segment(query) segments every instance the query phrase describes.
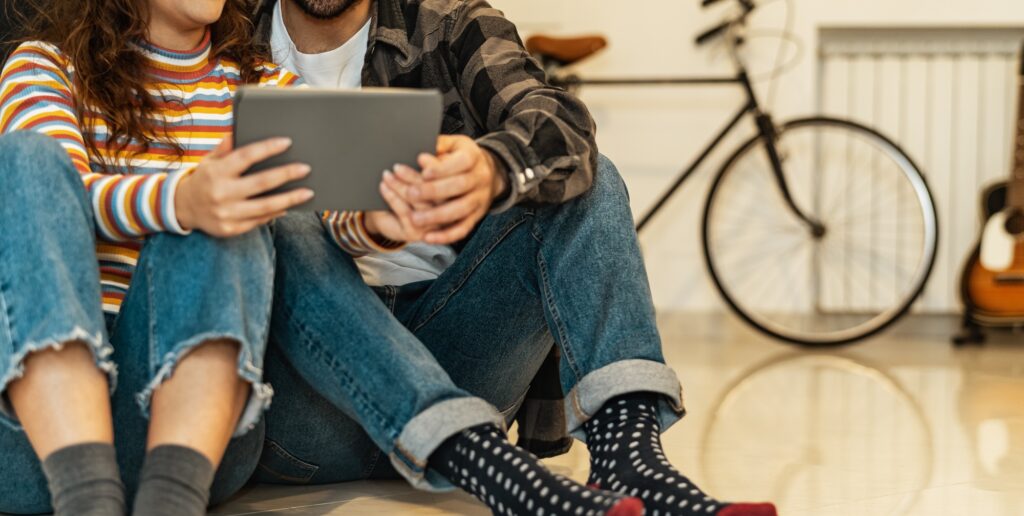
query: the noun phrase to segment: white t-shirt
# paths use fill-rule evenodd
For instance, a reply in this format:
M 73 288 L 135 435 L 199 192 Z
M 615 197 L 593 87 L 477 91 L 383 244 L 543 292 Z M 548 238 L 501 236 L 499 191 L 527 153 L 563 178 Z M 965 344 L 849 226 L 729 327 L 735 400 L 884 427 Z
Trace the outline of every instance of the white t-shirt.
M 338 48 L 320 54 L 305 54 L 298 51 L 293 42 L 284 23 L 280 0 L 274 10 L 271 37 L 271 49 L 274 62 L 300 75 L 307 84 L 316 87 L 331 87 L 347 89 L 361 89 L 362 68 L 367 50 L 371 23 L 367 23 L 357 34 Z M 356 262 L 365 281 L 372 286 L 403 285 L 419 281 L 435 279 L 455 261 L 456 254 L 450 246 L 432 245 L 421 243 L 411 243 L 398 252 L 374 254 L 358 258 Z

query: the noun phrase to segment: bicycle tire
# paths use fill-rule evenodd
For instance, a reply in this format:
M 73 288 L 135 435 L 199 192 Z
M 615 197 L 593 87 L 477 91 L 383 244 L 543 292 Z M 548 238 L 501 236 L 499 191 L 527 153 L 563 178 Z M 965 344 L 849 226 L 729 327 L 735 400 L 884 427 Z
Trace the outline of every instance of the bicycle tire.
M 877 130 L 849 120 L 821 116 L 790 120 L 781 125 L 778 132 L 779 137 L 798 128 L 815 125 L 828 126 L 855 131 L 870 138 L 906 163 L 903 173 L 909 173 L 918 178 L 928 200 L 928 205 L 924 211 L 932 226 L 933 238 L 925 251 L 928 255 L 924 262 L 923 270 L 905 298 L 896 306 L 887 311 L 886 317 L 860 331 L 816 338 L 783 332 L 769 326 L 744 310 L 725 286 L 716 267 L 709 241 L 711 215 L 716 195 L 724 180 L 737 162 L 763 140 L 760 134 L 754 136 L 738 147 L 716 174 L 706 200 L 702 225 L 702 240 L 705 263 L 715 286 L 730 310 L 761 333 L 784 342 L 806 347 L 829 347 L 847 345 L 873 336 L 888 328 L 906 314 L 922 293 L 933 270 L 937 254 L 939 235 L 939 221 L 933 196 L 926 178 L 914 161 L 900 146 Z

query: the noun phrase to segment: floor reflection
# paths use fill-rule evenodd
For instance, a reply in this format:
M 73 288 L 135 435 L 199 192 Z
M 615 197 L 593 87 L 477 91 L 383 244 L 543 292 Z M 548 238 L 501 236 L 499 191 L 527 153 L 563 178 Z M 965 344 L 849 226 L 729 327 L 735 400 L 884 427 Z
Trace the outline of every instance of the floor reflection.
M 983 348 L 955 349 L 948 342 L 955 323 L 946 318 L 917 317 L 880 338 L 836 352 L 801 351 L 770 342 L 725 317 L 700 319 L 689 316 L 670 316 L 662 319 L 663 333 L 678 346 L 669 350 L 670 360 L 686 381 L 691 418 L 683 424 L 700 428 L 673 430 L 672 439 L 695 442 L 699 476 L 710 491 L 734 498 L 776 500 L 786 515 L 963 515 L 1024 516 L 1024 335 L 998 334 Z M 686 446 L 678 446 L 676 456 L 686 457 Z
M 666 454 L 692 478 L 722 499 L 776 500 L 783 516 L 1024 516 L 1024 335 L 993 335 L 986 347 L 954 349 L 948 339 L 956 330 L 955 318 L 914 317 L 874 340 L 834 352 L 804 351 L 763 338 L 729 316 L 667 314 L 658 321 L 666 344 L 666 359 L 683 380 L 689 415 L 665 435 Z M 255 487 L 232 503 L 217 510 L 215 514 L 458 514 L 485 515 L 489 512 L 464 495 L 416 493 L 400 482 L 373 482 L 300 489 Z M 582 481 L 587 478 L 589 457 L 581 445 L 567 455 L 547 462 L 555 471 Z
M 712 407 L 701 436 L 702 465 L 706 486 L 712 493 L 736 482 L 748 487 L 745 497 L 773 500 L 785 507 L 808 502 L 825 505 L 853 498 L 866 499 L 885 494 L 899 495 L 885 508 L 874 507 L 873 515 L 906 515 L 915 505 L 922 489 L 929 485 L 934 466 L 933 438 L 921 407 L 896 378 L 867 361 L 839 354 L 818 354 L 783 352 L 745 371 L 726 387 Z M 758 468 L 721 468 L 737 451 L 757 458 Z
M 969 350 L 963 354 L 962 367 L 963 380 L 958 397 L 958 413 L 969 443 L 972 459 L 971 469 L 975 487 L 993 494 L 993 514 L 1024 515 L 1024 379 L 1024 366 L 1017 348 L 998 346 Z

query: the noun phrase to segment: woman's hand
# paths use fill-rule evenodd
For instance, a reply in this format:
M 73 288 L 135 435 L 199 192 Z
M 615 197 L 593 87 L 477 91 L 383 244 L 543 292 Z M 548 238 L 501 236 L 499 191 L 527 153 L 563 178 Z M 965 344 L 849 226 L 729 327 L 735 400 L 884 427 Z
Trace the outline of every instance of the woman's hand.
M 310 173 L 310 166 L 303 164 L 291 164 L 244 176 L 244 172 L 254 165 L 287 150 L 291 145 L 291 140 L 286 138 L 269 139 L 233 150 L 231 138 L 227 136 L 214 151 L 207 155 L 194 172 L 179 183 L 175 199 L 175 207 L 179 224 L 185 229 L 197 229 L 212 236 L 224 238 L 240 235 L 283 215 L 290 208 L 308 201 L 314 196 L 311 190 L 302 188 L 266 197 L 258 197 L 259 195 L 306 176 Z

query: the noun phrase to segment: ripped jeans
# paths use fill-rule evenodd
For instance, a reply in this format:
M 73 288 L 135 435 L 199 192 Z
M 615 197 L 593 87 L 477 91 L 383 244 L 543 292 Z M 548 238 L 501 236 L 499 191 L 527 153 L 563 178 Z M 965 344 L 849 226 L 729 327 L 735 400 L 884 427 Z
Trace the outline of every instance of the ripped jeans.
M 36 513 L 49 511 L 50 498 L 41 467 L 5 396 L 9 384 L 23 374 L 23 361 L 30 353 L 76 340 L 89 345 L 97 366 L 109 376 L 118 461 L 129 494 L 134 492 L 145 452 L 149 401 L 155 387 L 168 378 L 179 359 L 196 346 L 214 339 L 231 339 L 240 343 L 238 374 L 253 386 L 249 401 L 215 479 L 211 500 L 221 501 L 242 487 L 255 469 L 263 441 L 262 412 L 269 404 L 272 391 L 261 379 L 273 290 L 273 241 L 268 227 L 232 239 L 215 239 L 199 233 L 184 236 L 157 234 L 145 240 L 131 286 L 117 317 L 102 312 L 91 202 L 66 152 L 50 137 L 26 133 L 16 133 L 0 137 L 0 479 L 0 513 Z

